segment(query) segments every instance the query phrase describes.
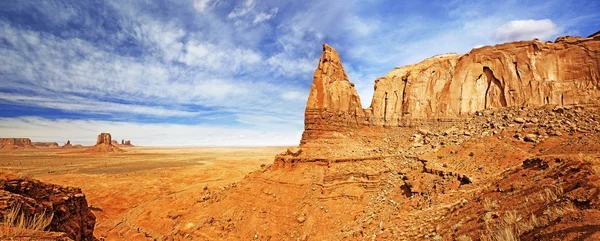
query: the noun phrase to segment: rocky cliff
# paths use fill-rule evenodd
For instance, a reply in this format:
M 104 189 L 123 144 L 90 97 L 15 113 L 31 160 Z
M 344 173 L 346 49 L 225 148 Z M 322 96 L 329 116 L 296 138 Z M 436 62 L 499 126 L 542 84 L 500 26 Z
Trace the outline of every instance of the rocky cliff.
M 373 113 L 373 122 L 377 125 L 398 125 L 404 118 L 436 118 L 440 117 L 453 118 L 467 115 L 483 109 L 518 106 L 527 106 L 534 107 L 550 104 L 566 106 L 597 106 L 600 99 L 600 38 L 584 38 L 560 37 L 554 42 L 542 42 L 538 40 L 517 42 L 478 48 L 464 55 L 444 55 L 431 58 L 414 65 L 405 66 L 394 70 L 376 81 L 375 92 L 371 106 Z
M 347 143 L 357 147 L 379 148 L 386 145 L 370 145 L 388 138 L 378 138 L 390 133 L 393 129 L 382 129 L 378 127 L 404 127 L 418 125 L 427 122 L 440 123 L 458 121 L 480 110 L 508 107 L 536 107 L 548 104 L 563 106 L 574 106 L 597 107 L 600 103 L 600 36 L 594 35 L 587 38 L 559 37 L 555 42 L 523 41 L 476 48 L 465 54 L 447 54 L 432 57 L 419 63 L 398 68 L 375 81 L 375 91 L 370 107 L 363 109 L 357 92 L 345 73 L 338 52 L 328 45 L 323 45 L 323 53 L 315 73 L 305 112 L 305 128 L 300 147 L 313 150 L 327 148 L 338 142 Z
M 93 153 L 109 153 L 113 152 L 120 153 L 118 152 L 123 152 L 125 151 L 121 149 L 116 146 L 116 144 L 118 144 L 117 140 L 113 141 L 110 133 L 102 133 L 98 135 L 96 145 L 85 150 L 82 152 Z
M 54 148 L 61 147 L 55 142 L 32 142 L 32 145 L 36 147 L 49 148 Z
M 112 138 L 110 133 L 102 133 L 98 135 L 96 145 L 103 144 L 112 144 Z
M 31 140 L 28 138 L 0 138 L 0 149 L 6 149 L 8 150 L 25 148 L 26 149 L 35 148 L 32 144 Z
M 4 217 L 11 208 L 20 207 L 20 211 L 26 217 L 31 217 L 37 214 L 50 213 L 54 214 L 47 230 L 57 232 L 64 232 L 70 239 L 77 240 L 96 240 L 93 234 L 96 218 L 93 213 L 89 210 L 85 196 L 79 188 L 65 187 L 41 182 L 33 179 L 25 178 L 12 174 L 0 172 L 0 217 Z

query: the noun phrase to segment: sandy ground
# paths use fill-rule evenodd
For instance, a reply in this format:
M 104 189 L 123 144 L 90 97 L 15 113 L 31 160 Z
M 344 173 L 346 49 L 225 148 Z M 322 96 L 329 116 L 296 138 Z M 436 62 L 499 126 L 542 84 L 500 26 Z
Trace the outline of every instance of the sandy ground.
M 271 164 L 275 155 L 285 150 L 287 147 L 252 147 L 248 148 L 234 147 L 152 148 L 146 147 L 124 148 L 128 152 L 108 155 L 72 154 L 73 150 L 53 149 L 41 149 L 20 151 L 0 152 L 0 169 L 7 169 L 45 182 L 78 187 L 86 194 L 88 202 L 97 217 L 95 236 L 109 240 L 141 240 L 146 238 L 135 225 L 127 222 L 129 212 L 141 205 L 163 199 L 170 199 L 187 190 L 193 189 L 200 190 L 206 187 L 216 189 L 238 181 L 250 172 L 260 169 L 261 164 Z M 171 209 L 176 210 L 178 205 L 174 204 Z M 145 213 L 150 220 L 152 214 Z

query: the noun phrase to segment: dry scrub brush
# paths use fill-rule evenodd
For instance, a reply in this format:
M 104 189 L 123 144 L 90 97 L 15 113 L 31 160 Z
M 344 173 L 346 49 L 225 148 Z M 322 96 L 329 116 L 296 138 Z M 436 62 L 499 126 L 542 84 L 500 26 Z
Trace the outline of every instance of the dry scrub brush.
M 26 216 L 21 210 L 21 205 L 19 204 L 14 206 L 5 213 L 1 223 L 0 224 L 0 239 L 4 239 L 11 238 L 21 237 L 33 231 L 44 231 L 50 224 L 54 215 L 51 211 L 48 215 L 45 211 L 43 214 L 35 214 L 32 216 Z

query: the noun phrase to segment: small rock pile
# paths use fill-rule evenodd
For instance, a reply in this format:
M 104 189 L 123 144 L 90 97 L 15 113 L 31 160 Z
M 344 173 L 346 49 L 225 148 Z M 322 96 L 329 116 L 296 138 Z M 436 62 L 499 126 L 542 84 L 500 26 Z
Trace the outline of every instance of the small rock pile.
M 573 107 L 549 105 L 536 108 L 518 107 L 511 107 L 496 109 L 491 109 L 475 112 L 473 117 L 462 122 L 456 122 L 450 128 L 430 127 L 424 126 L 416 129 L 410 140 L 412 144 L 411 150 L 418 154 L 429 152 L 448 144 L 459 144 L 471 138 L 477 137 L 498 136 L 498 138 L 512 138 L 525 142 L 538 143 L 552 136 L 559 136 L 567 134 L 580 133 L 584 134 L 591 133 L 600 133 L 600 115 L 593 108 Z

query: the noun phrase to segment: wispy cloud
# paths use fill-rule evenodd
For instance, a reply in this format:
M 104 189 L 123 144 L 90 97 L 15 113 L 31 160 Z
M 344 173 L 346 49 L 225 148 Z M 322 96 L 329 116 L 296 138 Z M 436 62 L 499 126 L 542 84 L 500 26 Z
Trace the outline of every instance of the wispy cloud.
M 277 13 L 278 12 L 278 8 L 274 7 L 276 8 L 272 8 L 268 13 L 266 12 L 261 12 L 255 16 L 254 20 L 251 22 L 254 24 L 258 24 L 269 20 L 274 17 Z
M 494 36 L 494 40 L 499 41 L 506 41 L 529 40 L 536 38 L 543 39 L 547 39 L 561 32 L 561 28 L 558 27 L 553 21 L 549 19 L 537 20 L 530 19 L 528 20 L 514 20 L 507 23 L 503 25 L 496 29 Z
M 242 129 L 285 130 L 285 133 L 299 133 L 302 129 L 304 105 L 312 82 L 312 76 L 321 54 L 321 44 L 328 43 L 338 50 L 351 81 L 355 83 L 364 106 L 369 106 L 373 92 L 373 81 L 396 67 L 417 62 L 433 55 L 447 52 L 465 53 L 476 46 L 488 45 L 515 39 L 530 39 L 536 37 L 546 40 L 567 32 L 585 35 L 598 30 L 598 1 L 570 2 L 559 0 L 520 2 L 517 1 L 480 1 L 479 3 L 464 0 L 413 2 L 384 0 L 348 3 L 344 1 L 254 1 L 255 0 L 221 1 L 221 0 L 189 0 L 189 1 L 17 1 L 0 9 L 0 108 L 19 106 L 19 115 L 36 114 L 49 126 L 54 121 L 68 122 L 83 117 L 121 126 L 125 114 L 136 125 L 152 123 L 165 128 L 193 130 L 201 123 L 246 140 L 253 134 L 255 139 L 263 137 L 262 131 L 247 132 L 243 138 L 233 133 Z M 11 119 L 10 121 L 28 123 L 35 122 L 33 119 Z M 181 135 L 192 143 L 199 138 Z M 0 113 L 0 116 L 15 116 L 15 113 Z M 19 129 L 34 128 L 30 123 Z

